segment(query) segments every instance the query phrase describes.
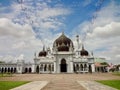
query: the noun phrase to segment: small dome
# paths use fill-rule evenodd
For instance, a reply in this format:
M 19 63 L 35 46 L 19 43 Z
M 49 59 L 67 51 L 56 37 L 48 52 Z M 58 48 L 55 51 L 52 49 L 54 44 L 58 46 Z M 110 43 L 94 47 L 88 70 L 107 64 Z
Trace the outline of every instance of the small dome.
M 69 51 L 69 48 L 71 45 L 73 49 L 73 41 L 72 43 L 71 39 L 67 38 L 64 34 L 63 32 L 62 35 L 54 41 L 53 47 L 57 47 L 57 50 L 60 51 Z
M 82 50 L 79 52 L 81 52 L 81 56 L 88 56 L 89 55 L 88 50 L 87 52 L 84 48 L 84 46 L 82 46 Z
M 40 57 L 44 57 L 48 54 L 47 53 L 44 48 L 43 46 L 43 51 L 40 52 L 38 56 Z

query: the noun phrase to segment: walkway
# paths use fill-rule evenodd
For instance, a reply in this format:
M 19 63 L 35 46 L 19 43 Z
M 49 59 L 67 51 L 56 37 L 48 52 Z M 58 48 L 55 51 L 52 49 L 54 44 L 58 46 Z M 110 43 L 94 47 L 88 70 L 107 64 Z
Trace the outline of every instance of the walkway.
M 70 82 L 72 81 L 61 80 L 63 81 L 59 80 L 55 82 L 51 81 L 49 84 L 47 81 L 34 81 L 30 83 L 20 86 L 16 88 L 10 90 L 118 90 L 105 85 L 103 85 L 94 81 L 74 81 Z
M 78 81 L 79 85 L 80 84 L 88 90 L 118 90 L 111 87 L 98 83 L 94 81 Z
M 27 88 L 23 89 L 15 89 L 17 90 L 35 90 L 36 87 L 39 90 L 41 89 L 41 81 L 47 81 L 49 82 L 42 90 L 114 90 L 110 88 L 106 89 L 107 86 L 103 85 L 102 87 L 104 86 L 105 88 L 98 87 L 102 85 L 101 84 L 95 83 L 94 80 L 114 80 L 112 79 L 120 80 L 120 77 L 112 74 L 110 73 L 97 73 L 91 74 L 87 73 L 89 74 L 15 74 L 11 77 L 2 77 L 1 76 L 0 81 L 31 81 L 35 82 L 33 84 L 35 88 L 34 89 L 33 88 L 33 86 L 31 84 L 25 87 Z M 31 89 L 26 89 L 29 88 Z M 13 90 L 15 90 L 14 88 Z M 89 86 L 89 89 L 88 88 Z
M 24 85 L 17 87 L 13 89 L 10 90 L 40 90 L 49 83 L 46 81 L 34 81 L 29 83 L 28 83 Z
M 56 82 L 51 81 L 53 82 L 51 82 L 44 88 L 41 90 L 85 90 L 82 86 L 77 83 L 77 81 L 71 81 L 73 82 L 62 80 L 60 80 Z

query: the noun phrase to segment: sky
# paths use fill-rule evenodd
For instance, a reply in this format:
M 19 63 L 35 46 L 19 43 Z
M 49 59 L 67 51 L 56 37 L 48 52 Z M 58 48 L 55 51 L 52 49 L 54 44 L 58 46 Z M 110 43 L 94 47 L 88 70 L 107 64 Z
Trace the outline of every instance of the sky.
M 61 34 L 62 32 L 73 41 L 75 49 L 76 47 L 77 49 L 76 35 L 79 35 L 80 39 L 80 46 L 82 42 L 83 43 L 85 48 L 89 53 L 93 52 L 94 56 L 97 57 L 101 57 L 106 58 L 106 61 L 110 63 L 116 64 L 120 63 L 120 48 L 119 50 L 120 44 L 120 11 L 119 13 L 120 7 L 120 0 L 0 0 L 0 59 L 1 61 L 10 62 L 15 62 L 19 59 L 23 59 L 27 62 L 33 62 L 34 57 L 34 53 L 39 53 L 42 49 L 45 44 L 45 48 L 50 47 L 52 50 L 53 43 Z

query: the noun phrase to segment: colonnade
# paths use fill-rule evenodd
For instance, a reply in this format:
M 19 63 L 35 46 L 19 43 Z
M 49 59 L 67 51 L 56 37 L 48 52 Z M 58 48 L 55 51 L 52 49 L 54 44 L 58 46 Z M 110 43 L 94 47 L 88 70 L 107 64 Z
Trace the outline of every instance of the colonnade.
M 36 66 L 36 72 L 39 73 L 50 73 L 54 72 L 54 64 L 40 64 Z
M 88 64 L 86 63 L 74 63 L 73 67 L 74 65 L 74 72 L 88 72 Z
M 9 72 L 12 73 L 16 73 L 16 67 L 0 67 L 0 73 L 5 73 Z
M 26 67 L 24 71 L 26 73 L 31 73 L 32 72 L 32 68 L 30 67 Z

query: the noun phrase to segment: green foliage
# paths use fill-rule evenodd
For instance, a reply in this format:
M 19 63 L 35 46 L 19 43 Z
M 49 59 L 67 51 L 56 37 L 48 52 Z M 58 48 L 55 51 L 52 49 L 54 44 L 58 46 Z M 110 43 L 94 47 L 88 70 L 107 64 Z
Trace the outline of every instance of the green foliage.
M 119 90 L 120 90 L 120 80 L 103 80 L 99 81 L 96 81 L 105 85 L 106 85 L 110 86 Z
M 106 62 L 102 62 L 101 65 L 108 65 L 108 63 Z
M 26 81 L 0 81 L 0 90 L 8 90 L 16 87 L 24 84 L 29 83 Z

